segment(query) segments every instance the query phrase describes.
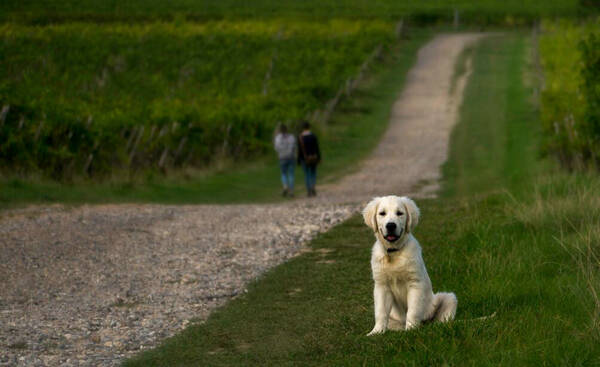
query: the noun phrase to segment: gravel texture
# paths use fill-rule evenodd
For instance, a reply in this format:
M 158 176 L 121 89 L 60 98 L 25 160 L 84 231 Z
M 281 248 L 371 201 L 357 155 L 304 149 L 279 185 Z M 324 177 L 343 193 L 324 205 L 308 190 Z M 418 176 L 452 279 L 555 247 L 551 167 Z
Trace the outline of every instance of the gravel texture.
M 2 354 L 0 363 L 11 365 L 115 365 L 123 357 L 152 346 L 192 322 L 206 319 L 210 311 L 244 291 L 246 284 L 269 268 L 299 253 L 312 237 L 349 217 L 354 211 L 351 205 L 315 205 L 308 202 L 293 202 L 283 205 L 179 206 L 129 205 L 86 206 L 74 209 L 51 207 L 35 213 L 26 210 L 0 222 L 0 286 L 2 290 L 0 309 Z
M 142 205 L 106 205 L 71 208 L 58 205 L 5 211 L 0 218 L 0 366 L 113 366 L 143 349 L 150 348 L 192 323 L 205 321 L 210 312 L 244 291 L 247 284 L 268 269 L 306 250 L 306 242 L 356 213 L 371 196 L 387 194 L 409 194 L 415 197 L 431 196 L 435 190 L 440 166 L 445 160 L 449 135 L 456 118 L 466 76 L 457 82 L 454 95 L 448 94 L 455 62 L 462 49 L 480 38 L 479 34 L 439 35 L 420 51 L 418 60 L 408 77 L 406 87 L 393 109 L 389 128 L 378 148 L 355 172 L 336 183 L 319 187 L 319 197 L 269 205 L 206 205 L 184 206 Z

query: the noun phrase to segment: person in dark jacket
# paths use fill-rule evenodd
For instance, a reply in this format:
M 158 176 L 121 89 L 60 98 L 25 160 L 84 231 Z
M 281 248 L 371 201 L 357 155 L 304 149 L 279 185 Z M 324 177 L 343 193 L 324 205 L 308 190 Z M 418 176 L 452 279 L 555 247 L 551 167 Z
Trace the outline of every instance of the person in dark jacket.
M 305 176 L 306 187 L 308 192 L 308 197 L 316 196 L 316 192 L 315 188 L 316 182 L 316 168 L 321 159 L 320 151 L 317 137 L 310 131 L 310 125 L 306 120 L 302 124 L 302 129 L 303 129 L 298 138 L 298 163 L 302 166 Z

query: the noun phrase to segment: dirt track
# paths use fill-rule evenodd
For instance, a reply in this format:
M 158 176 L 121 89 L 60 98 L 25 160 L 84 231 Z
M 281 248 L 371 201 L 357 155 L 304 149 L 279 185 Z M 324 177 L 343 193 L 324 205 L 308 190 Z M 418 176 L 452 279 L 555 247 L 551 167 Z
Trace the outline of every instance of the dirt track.
M 449 94 L 455 63 L 461 51 L 479 38 L 479 34 L 438 35 L 420 51 L 417 63 L 410 72 L 404 91 L 394 105 L 389 128 L 374 154 L 362 163 L 356 172 L 331 185 L 319 187 L 319 197 L 272 205 L 204 205 L 194 206 L 116 205 L 85 206 L 71 210 L 60 206 L 38 207 L 4 213 L 0 225 L 0 365 L 117 365 L 122 358 L 154 345 L 192 322 L 204 321 L 212 310 L 243 291 L 247 283 L 269 268 L 305 250 L 303 243 L 352 215 L 372 196 L 392 193 L 420 197 L 435 195 L 440 165 L 445 161 L 450 132 L 456 119 L 468 73 L 458 80 L 453 95 Z

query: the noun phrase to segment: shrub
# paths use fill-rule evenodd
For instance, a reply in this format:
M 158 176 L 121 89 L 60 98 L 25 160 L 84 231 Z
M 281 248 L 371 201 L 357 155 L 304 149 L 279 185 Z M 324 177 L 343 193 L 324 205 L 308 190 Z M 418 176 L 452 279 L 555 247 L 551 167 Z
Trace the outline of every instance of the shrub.
M 599 81 L 598 54 L 599 50 L 597 37 L 593 33 L 597 23 L 593 22 L 581 25 L 565 20 L 551 22 L 547 21 L 543 23 L 544 33 L 540 39 L 539 47 L 545 79 L 544 89 L 541 96 L 541 117 L 544 133 L 544 152 L 556 156 L 564 165 L 570 169 L 597 164 L 600 160 L 600 132 L 598 120 L 598 89 Z
M 582 71 L 583 83 L 582 90 L 585 97 L 586 105 L 584 118 L 586 122 L 586 128 L 589 135 L 591 152 L 590 152 L 596 163 L 600 162 L 600 33 L 591 33 L 588 38 L 581 42 L 580 47 L 583 64 Z

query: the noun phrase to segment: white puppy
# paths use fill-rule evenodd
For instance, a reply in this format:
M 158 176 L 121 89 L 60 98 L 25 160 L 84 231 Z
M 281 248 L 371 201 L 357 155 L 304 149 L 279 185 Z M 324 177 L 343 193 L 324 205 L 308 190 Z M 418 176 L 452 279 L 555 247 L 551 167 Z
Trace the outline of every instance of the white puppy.
M 375 198 L 362 210 L 365 223 L 374 230 L 377 241 L 373 245 L 371 262 L 374 284 L 375 326 L 368 335 L 382 333 L 388 330 L 401 330 L 414 328 L 424 321 L 436 320 L 444 322 L 454 318 L 458 301 L 453 293 L 439 293 L 433 294 L 431 282 L 422 258 L 420 245 L 411 233 L 418 222 L 420 213 L 415 203 L 407 197 L 388 196 Z

